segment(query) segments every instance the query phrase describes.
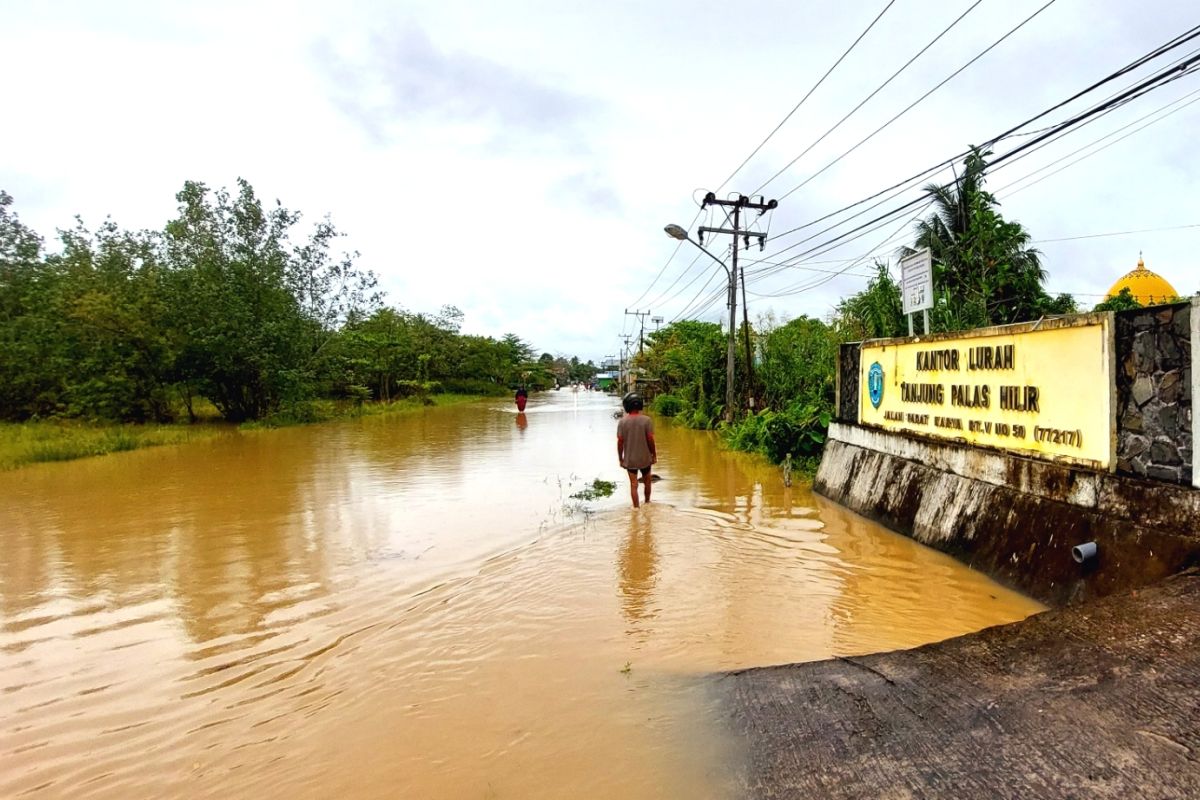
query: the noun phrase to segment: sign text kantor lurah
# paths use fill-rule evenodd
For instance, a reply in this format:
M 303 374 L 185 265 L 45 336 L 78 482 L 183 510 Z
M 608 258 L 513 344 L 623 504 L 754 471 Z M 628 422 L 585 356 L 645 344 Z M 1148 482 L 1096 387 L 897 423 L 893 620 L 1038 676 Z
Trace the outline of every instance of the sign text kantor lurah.
M 1111 372 L 1108 326 L 1102 321 L 1032 330 L 1033 326 L 977 331 L 958 338 L 940 337 L 924 341 L 865 342 L 861 348 L 860 422 L 896 431 L 908 431 L 1054 459 L 1082 462 L 1106 469 L 1112 461 Z

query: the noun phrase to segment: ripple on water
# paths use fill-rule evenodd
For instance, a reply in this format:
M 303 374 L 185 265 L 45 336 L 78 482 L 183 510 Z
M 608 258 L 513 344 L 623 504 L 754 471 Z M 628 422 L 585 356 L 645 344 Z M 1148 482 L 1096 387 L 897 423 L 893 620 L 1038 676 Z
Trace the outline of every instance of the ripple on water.
M 0 796 L 149 797 L 509 796 L 514 797 L 722 796 L 738 752 L 722 735 L 710 690 L 715 671 L 910 646 L 1025 616 L 1039 607 L 959 565 L 796 488 L 784 490 L 773 467 L 714 449 L 707 435 L 660 425 L 661 481 L 651 505 L 633 512 L 623 491 L 578 513 L 567 498 L 594 477 L 613 477 L 611 398 L 562 395 L 533 399 L 522 427 L 505 406 L 482 404 L 418 415 L 229 438 L 203 447 L 124 457 L 28 473 L 18 490 L 0 474 L 0 528 L 17 531 L 0 565 Z

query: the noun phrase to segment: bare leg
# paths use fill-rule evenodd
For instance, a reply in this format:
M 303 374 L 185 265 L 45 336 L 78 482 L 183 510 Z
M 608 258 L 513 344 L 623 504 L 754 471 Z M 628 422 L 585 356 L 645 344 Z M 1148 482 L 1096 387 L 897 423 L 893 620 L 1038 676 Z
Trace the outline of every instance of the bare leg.
M 638 480 L 636 471 L 628 471 L 627 474 L 629 478 L 631 498 L 633 507 L 639 507 L 638 492 Z
M 643 479 L 644 489 L 644 502 L 649 503 L 651 498 L 652 474 L 648 469 Z

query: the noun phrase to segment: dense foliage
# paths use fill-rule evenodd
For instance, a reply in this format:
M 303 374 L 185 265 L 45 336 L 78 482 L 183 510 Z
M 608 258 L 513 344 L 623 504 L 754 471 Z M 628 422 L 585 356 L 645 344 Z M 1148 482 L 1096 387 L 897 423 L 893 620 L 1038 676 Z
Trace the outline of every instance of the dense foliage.
M 802 317 L 781 324 L 767 316 L 751 334 L 755 353 L 755 386 L 749 387 L 743 349 L 737 348 L 739 384 L 735 385 L 735 396 L 744 397 L 752 388 L 760 409 L 727 426 L 719 421 L 724 417 L 726 337 L 718 324 L 690 321 L 676 322 L 649 335 L 645 352 L 634 361 L 645 375 L 653 376 L 655 396 L 651 408 L 654 413 L 675 418 L 689 427 L 706 428 L 720 427 L 730 447 L 760 453 L 781 462 L 789 452 L 799 459 L 819 455 L 833 409 L 837 341 L 834 328 L 818 320 Z
M 925 189 L 934 213 L 916 224 L 912 246 L 901 248 L 903 256 L 928 247 L 933 258 L 934 305 L 929 314 L 932 332 L 947 332 L 1037 319 L 1043 316 L 1074 313 L 1078 310 L 1071 295 L 1050 296 L 1044 289 L 1045 274 L 1039 252 L 1030 246 L 1031 236 L 1019 223 L 1003 219 L 994 196 L 984 188 L 988 153 L 974 149 L 964 162 L 962 174 L 949 185 L 931 184 Z M 877 263 L 878 275 L 864 291 L 843 300 L 838 307 L 838 321 L 847 340 L 901 336 L 907 332 L 898 283 L 889 274 L 886 265 Z
M 1117 295 L 1107 298 L 1102 302 L 1096 305 L 1093 310 L 1098 312 L 1103 311 L 1123 311 L 1141 308 L 1142 304 L 1133 296 L 1131 290 L 1127 287 L 1123 287 Z
M 461 334 L 462 313 L 450 305 L 431 315 L 384 306 L 373 273 L 357 268 L 353 255 L 335 253 L 338 232 L 327 218 L 302 233 L 300 215 L 277 204 L 266 208 L 244 180 L 233 194 L 189 181 L 177 195 L 178 213 L 160 232 L 125 231 L 109 220 L 92 232 L 81 223 L 59 233 L 59 251 L 54 252 L 11 211 L 12 197 L 0 191 L 0 419 L 71 417 L 117 421 L 166 421 L 194 413 L 202 397 L 230 421 L 256 420 L 285 410 L 302 419 L 304 404 L 320 398 L 357 402 L 390 399 L 442 389 L 470 393 L 504 393 L 517 384 L 546 389 L 558 381 L 591 379 L 596 367 L 574 360 L 535 358 L 531 347 L 513 333 L 499 339 Z

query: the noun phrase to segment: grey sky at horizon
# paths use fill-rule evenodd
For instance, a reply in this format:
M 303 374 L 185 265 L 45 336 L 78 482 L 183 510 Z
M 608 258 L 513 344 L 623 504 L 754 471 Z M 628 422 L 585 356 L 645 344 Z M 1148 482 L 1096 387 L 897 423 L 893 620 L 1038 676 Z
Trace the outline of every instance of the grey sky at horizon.
M 410 2 L 152 4 L 143 2 L 23 4 L 0 0 L 0 45 L 9 56 L 11 122 L 0 130 L 0 187 L 14 195 L 16 213 L 48 240 L 78 214 L 93 228 L 109 214 L 123 227 L 159 228 L 175 213 L 174 193 L 190 178 L 219 188 L 245 176 L 265 201 L 279 200 L 314 221 L 329 213 L 362 267 L 375 270 L 391 304 L 429 313 L 448 303 L 465 312 L 464 332 L 496 336 L 515 332 L 540 351 L 598 359 L 619 350 L 619 334 L 635 330 L 625 308 L 675 318 L 719 267 L 702 258 L 677 282 L 695 254 L 682 249 L 654 286 L 646 291 L 676 245 L 661 228 L 693 220 L 695 190 L 715 190 L 882 9 L 887 0 L 834 4 L 768 2 L 734 12 L 716 3 L 611 4 Z M 1200 203 L 1189 189 L 1199 172 L 1190 135 L 1200 117 L 1200 104 L 1189 106 L 1069 168 L 1010 196 L 1002 186 L 1200 88 L 1196 74 L 1140 99 L 992 176 L 1005 216 L 1025 224 L 1043 253 L 1050 291 L 1073 291 L 1087 307 L 1138 260 L 1138 252 L 1183 295 L 1200 289 L 1195 257 Z M 1033 115 L 1199 22 L 1184 3 L 1060 0 L 866 145 L 783 201 L 770 220 L 771 232 L 787 230 L 875 192 Z M 860 45 L 725 189 L 749 193 L 804 149 L 973 2 L 898 0 Z M 983 1 L 925 55 L 763 192 L 769 198 L 784 194 L 857 142 L 1040 7 L 1046 0 Z M 865 286 L 862 265 L 843 277 L 791 269 L 750 287 L 750 314 L 827 317 L 838 298 Z M 814 259 L 813 267 L 837 271 L 898 228 L 898 222 Z M 785 297 L 757 297 L 828 276 L 833 280 L 809 291 Z M 1047 241 L 1110 232 L 1165 228 L 1126 236 Z M 727 314 L 720 299 L 702 315 L 716 322 Z M 766 244 L 767 256 L 806 234 Z M 880 207 L 878 213 L 917 196 L 914 191 Z

